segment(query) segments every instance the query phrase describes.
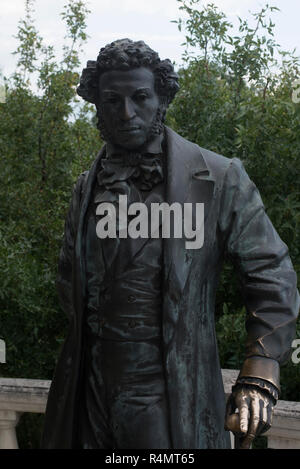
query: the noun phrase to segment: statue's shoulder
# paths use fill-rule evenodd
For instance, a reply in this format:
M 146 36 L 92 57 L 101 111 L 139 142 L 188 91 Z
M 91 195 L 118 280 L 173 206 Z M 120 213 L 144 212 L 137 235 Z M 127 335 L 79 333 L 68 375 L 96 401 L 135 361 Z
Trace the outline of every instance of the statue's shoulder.
M 199 149 L 208 167 L 210 168 L 211 172 L 217 176 L 222 175 L 224 175 L 232 163 L 233 159 L 229 158 L 217 153 L 207 149 L 200 147 L 199 148 Z
M 80 196 L 81 199 L 88 187 L 88 185 L 92 184 L 96 176 L 100 161 L 104 154 L 105 150 L 105 144 L 101 149 L 100 151 L 93 162 L 89 170 L 83 171 L 79 176 L 76 183 L 76 188 L 75 186 L 76 191 Z
M 81 199 L 85 189 L 88 179 L 90 171 L 89 170 L 85 170 L 87 171 L 84 171 L 79 175 L 75 184 L 74 191 L 77 196 Z
M 81 185 L 84 185 L 89 175 L 90 170 L 86 170 L 82 172 L 79 176 L 77 180 L 77 184 L 81 187 L 83 186 Z
M 233 160 L 237 160 L 236 158 L 232 159 L 224 156 L 215 152 L 204 148 L 195 143 L 191 142 L 180 135 L 170 128 L 166 127 L 166 130 L 168 139 L 172 141 L 173 146 L 180 148 L 182 153 L 184 157 L 188 155 L 193 157 L 194 161 L 198 159 L 203 159 L 211 174 L 214 178 L 218 178 L 223 177 L 225 173 L 232 163 Z

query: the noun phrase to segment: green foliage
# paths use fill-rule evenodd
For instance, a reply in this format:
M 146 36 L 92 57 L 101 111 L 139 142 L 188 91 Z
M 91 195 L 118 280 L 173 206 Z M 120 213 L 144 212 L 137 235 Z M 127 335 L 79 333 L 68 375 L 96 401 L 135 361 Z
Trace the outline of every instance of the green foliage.
M 0 183 L 0 309 L 1 337 L 6 341 L 7 353 L 7 364 L 1 366 L 2 376 L 51 379 L 53 371 L 66 326 L 66 317 L 59 308 L 55 284 L 58 257 L 61 244 L 65 216 L 71 194 L 72 186 L 80 173 L 89 167 L 101 145 L 98 133 L 90 119 L 90 107 L 82 104 L 79 108 L 76 92 L 79 76 L 77 68 L 79 64 L 78 54 L 85 39 L 85 21 L 88 11 L 81 0 L 69 0 L 65 6 L 62 15 L 67 31 L 62 62 L 58 62 L 52 46 L 45 47 L 42 39 L 34 27 L 33 12 L 33 1 L 27 0 L 26 5 L 26 19 L 20 21 L 17 37 L 19 42 L 17 49 L 18 63 L 16 72 L 7 81 L 7 103 L 0 105 L 0 146 L 1 160 Z
M 267 5 L 260 12 L 253 15 L 253 24 L 239 18 L 239 31 L 237 35 L 232 34 L 232 27 L 223 13 L 213 5 L 202 6 L 200 0 L 178 0 L 181 10 L 185 12 L 187 19 L 176 20 L 178 28 L 186 33 L 183 57 L 185 65 L 179 71 L 181 88 L 168 112 L 168 124 L 182 135 L 204 147 L 228 157 L 237 157 L 242 159 L 248 173 L 259 189 L 268 214 L 281 237 L 288 246 L 296 272 L 300 274 L 300 166 L 299 162 L 300 148 L 300 105 L 292 102 L 293 83 L 299 76 L 299 58 L 290 53 L 281 50 L 274 40 L 274 23 L 270 17 L 278 9 Z M 216 303 L 217 326 L 221 363 L 224 368 L 239 368 L 243 360 L 245 332 L 244 324 L 245 314 L 237 280 L 232 268 L 226 263 Z M 290 361 L 282 370 L 282 399 L 299 400 L 300 373 Z M 296 333 L 300 336 L 300 322 Z
M 32 17 L 34 0 L 25 0 L 25 8 L 26 14 L 25 18 L 19 21 L 18 33 L 15 37 L 19 40 L 19 45 L 14 53 L 19 55 L 18 66 L 22 68 L 24 72 L 27 71 L 30 73 L 34 71 L 35 69 L 34 63 L 37 59 L 37 53 L 41 50 L 42 46 L 42 40 L 34 26 Z

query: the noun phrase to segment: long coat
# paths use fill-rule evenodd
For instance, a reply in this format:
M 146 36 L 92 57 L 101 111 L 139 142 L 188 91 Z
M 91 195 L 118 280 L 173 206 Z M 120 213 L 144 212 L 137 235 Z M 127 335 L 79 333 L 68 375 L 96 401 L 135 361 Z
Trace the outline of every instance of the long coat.
M 239 159 L 229 159 L 204 149 L 184 139 L 166 126 L 165 131 L 167 147 L 167 180 L 166 203 L 180 202 L 204 203 L 204 245 L 199 249 L 187 249 L 184 238 L 164 239 L 163 334 L 164 362 L 169 403 L 171 433 L 174 448 L 225 448 L 229 446 L 228 432 L 224 431 L 225 400 L 215 330 L 214 308 L 216 292 L 224 258 L 227 253 L 239 271 L 247 313 L 248 339 L 246 345 L 246 357 L 257 356 L 271 359 L 281 363 L 287 359 L 294 334 L 299 305 L 295 273 L 288 255 L 288 250 L 277 234 L 264 210 L 264 206 L 254 183 L 250 181 Z M 102 148 L 90 171 L 81 175 L 75 187 L 65 226 L 65 233 L 59 266 L 58 287 L 62 305 L 70 319 L 69 331 L 59 358 L 49 394 L 42 445 L 45 448 L 74 448 L 76 428 L 80 423 L 77 418 L 78 398 L 82 379 L 81 375 L 83 350 L 82 327 L 86 301 L 85 248 L 85 216 L 101 158 L 106 151 Z

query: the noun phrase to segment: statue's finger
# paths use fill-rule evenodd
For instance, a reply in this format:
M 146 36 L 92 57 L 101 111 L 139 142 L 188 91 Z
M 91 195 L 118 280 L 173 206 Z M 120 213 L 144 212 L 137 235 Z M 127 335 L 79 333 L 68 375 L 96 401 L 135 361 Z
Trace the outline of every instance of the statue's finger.
M 249 449 L 255 436 L 256 436 L 258 428 L 260 421 L 260 410 L 259 401 L 256 399 L 251 401 L 249 428 L 248 432 L 246 436 L 242 441 L 241 445 L 241 449 Z
M 261 421 L 264 423 L 262 424 L 267 424 L 268 422 L 268 404 L 266 403 L 264 403 L 262 407 L 261 414 Z
M 260 435 L 268 431 L 271 426 L 268 421 L 269 421 L 268 408 L 268 403 L 264 401 L 260 403 L 260 419 L 258 427 L 256 434 L 256 436 Z
M 241 405 L 240 405 L 239 409 L 240 423 L 240 432 L 244 434 L 246 434 L 248 430 L 249 414 L 249 409 L 247 404 L 245 403 Z
M 271 426 L 270 427 L 272 426 L 273 414 L 274 405 L 273 404 L 269 404 L 267 408 L 267 424 Z

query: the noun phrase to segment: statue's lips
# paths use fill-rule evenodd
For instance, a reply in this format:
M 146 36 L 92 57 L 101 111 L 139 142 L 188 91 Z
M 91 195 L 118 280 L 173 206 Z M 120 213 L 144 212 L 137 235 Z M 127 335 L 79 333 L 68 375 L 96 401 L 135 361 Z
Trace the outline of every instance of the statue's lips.
M 119 128 L 118 130 L 123 133 L 136 133 L 140 131 L 141 130 L 140 126 L 131 126 L 133 127 L 123 128 Z

